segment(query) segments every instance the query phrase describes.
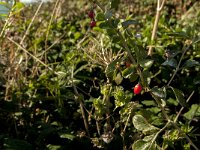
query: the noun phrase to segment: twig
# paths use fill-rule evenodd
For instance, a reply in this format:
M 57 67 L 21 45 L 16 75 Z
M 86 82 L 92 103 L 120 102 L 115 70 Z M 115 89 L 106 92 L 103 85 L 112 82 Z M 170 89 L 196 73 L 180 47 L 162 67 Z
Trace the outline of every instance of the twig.
M 50 70 L 54 72 L 56 75 L 57 73 L 53 71 L 53 69 L 39 59 L 35 56 L 29 52 L 19 44 L 10 38 L 8 36 L 7 39 L 13 43 L 21 49 L 26 53 L 28 54 L 37 61 L 41 64 L 46 67 Z
M 153 42 L 155 40 L 156 36 L 157 29 L 158 27 L 158 23 L 160 18 L 161 10 L 162 10 L 165 3 L 165 0 L 162 1 L 162 4 L 160 4 L 160 0 L 157 0 L 157 6 L 156 17 L 154 23 L 154 25 L 151 38 L 151 42 Z M 152 56 L 153 48 L 153 46 L 149 46 L 148 55 L 151 56 Z
M 177 123 L 175 122 L 179 119 L 178 118 L 183 110 L 184 108 L 183 106 L 179 111 L 175 119 L 174 118 L 174 123 Z M 194 90 L 190 95 L 186 101 L 186 102 L 190 102 L 189 101 L 193 95 L 194 94 Z
M 31 21 L 27 29 L 26 30 L 26 31 L 23 37 L 22 38 L 21 42 L 20 40 L 20 45 L 22 45 L 26 36 L 27 36 L 32 25 L 36 17 L 39 12 L 40 8 L 41 9 L 43 2 L 42 0 L 40 3 L 40 4 L 37 9 L 32 19 L 31 20 Z
M 182 54 L 178 64 L 175 71 L 172 76 L 170 80 L 167 85 L 168 87 L 170 85 L 173 80 L 179 69 L 183 58 L 185 54 L 192 44 L 194 42 L 191 42 L 184 50 Z
M 150 150 L 153 144 L 160 133 L 165 130 L 165 129 L 170 123 L 170 121 L 168 121 L 163 128 L 158 131 L 155 135 L 151 142 L 150 146 L 149 146 L 148 150 Z
M 74 76 L 74 72 L 73 74 L 74 70 L 72 67 L 71 80 L 72 82 L 72 86 L 74 90 L 75 94 L 80 106 L 81 112 L 83 119 L 85 128 L 88 136 L 90 137 L 89 129 L 88 124 L 85 113 L 84 109 L 84 105 L 80 95 L 78 92 L 78 91 L 75 85 L 74 84 L 73 80 Z

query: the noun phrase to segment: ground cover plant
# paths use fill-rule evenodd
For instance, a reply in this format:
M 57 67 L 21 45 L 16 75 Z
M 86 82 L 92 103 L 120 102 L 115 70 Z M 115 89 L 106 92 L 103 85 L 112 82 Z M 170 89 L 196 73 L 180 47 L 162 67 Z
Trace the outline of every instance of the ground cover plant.
M 0 149 L 11 150 L 35 149 L 40 150 L 68 149 L 73 150 L 82 149 L 89 150 L 93 149 L 122 150 L 169 150 L 173 149 L 196 150 L 200 149 L 199 143 L 200 137 L 199 121 L 200 115 L 199 100 L 200 88 L 200 62 L 200 24 L 200 2 L 193 0 L 176 0 L 170 1 L 160 0 L 154 1 L 128 0 L 124 1 L 116 0 L 104 0 L 72 1 L 57 0 L 48 3 L 41 2 L 29 5 L 18 2 L 10 3 L 1 1 L 0 6 L 7 8 L 5 12 L 1 12 L 0 55 Z

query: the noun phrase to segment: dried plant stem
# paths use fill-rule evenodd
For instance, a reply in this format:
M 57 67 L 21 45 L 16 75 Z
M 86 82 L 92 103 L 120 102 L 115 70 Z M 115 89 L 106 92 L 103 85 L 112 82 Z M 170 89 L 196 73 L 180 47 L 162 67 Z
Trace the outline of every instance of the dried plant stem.
M 156 15 L 153 28 L 151 39 L 151 43 L 152 42 L 155 40 L 156 36 L 157 29 L 158 27 L 158 23 L 160 18 L 161 10 L 162 10 L 165 3 L 165 0 L 162 1 L 162 5 L 160 1 L 161 0 L 157 0 L 157 8 Z M 149 46 L 148 55 L 151 56 L 152 56 L 153 48 L 153 46 L 151 45 Z
M 57 11 L 55 10 L 59 8 L 57 7 L 60 1 L 61 0 L 57 0 L 54 7 L 53 12 L 52 12 L 50 20 L 46 31 L 45 47 L 45 51 L 46 51 L 47 47 L 47 43 L 50 30 L 53 19 L 56 12 Z M 44 54 L 45 60 L 44 58 L 46 64 L 47 62 L 47 53 L 45 52 Z
M 30 23 L 27 29 L 26 30 L 26 31 L 22 38 L 20 42 L 20 45 L 22 45 L 26 37 L 29 33 L 29 31 L 35 19 L 39 12 L 39 11 L 41 8 L 43 4 L 43 1 L 41 1 L 35 13 L 34 14 L 33 18 L 32 18 Z
M 75 94 L 76 97 L 74 97 L 78 100 L 81 111 L 81 112 L 83 119 L 85 128 L 88 136 L 90 137 L 89 128 L 87 119 L 85 113 L 84 108 L 84 104 L 79 93 L 78 92 L 78 91 L 75 85 L 74 84 L 73 80 L 74 76 L 74 69 L 72 68 L 71 78 L 72 86 L 74 90 Z
M 24 48 L 19 44 L 11 39 L 12 38 L 6 38 L 17 46 L 19 47 L 17 48 L 19 48 L 29 55 L 41 64 L 49 69 L 49 70 L 53 71 L 53 69 L 39 59 L 37 57 L 30 53 Z M 56 72 L 53 73 L 58 74 Z

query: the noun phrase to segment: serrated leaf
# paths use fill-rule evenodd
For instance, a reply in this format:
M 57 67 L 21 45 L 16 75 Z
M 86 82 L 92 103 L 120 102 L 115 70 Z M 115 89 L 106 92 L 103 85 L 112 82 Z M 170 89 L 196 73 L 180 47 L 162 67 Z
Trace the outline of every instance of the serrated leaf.
M 194 60 L 187 60 L 183 66 L 184 67 L 192 67 L 200 65 L 200 63 L 198 61 Z
M 164 66 L 170 66 L 176 68 L 177 66 L 177 62 L 174 58 L 170 58 L 168 59 L 163 63 L 161 64 Z
M 166 92 L 165 88 L 163 88 L 153 87 L 151 90 L 153 94 L 157 97 L 162 98 L 160 99 L 165 99 L 166 97 Z
M 155 127 L 147 122 L 147 120 L 141 115 L 136 115 L 133 117 L 133 121 L 132 119 L 134 127 L 138 130 L 144 132 L 142 133 L 152 132 L 157 130 L 159 129 Z
M 175 95 L 176 99 L 179 103 L 180 104 L 182 105 L 180 106 L 186 107 L 186 101 L 185 101 L 183 92 L 181 90 L 171 87 L 171 88 L 173 91 Z
M 114 82 L 118 85 L 122 83 L 121 82 L 123 81 L 123 78 L 120 73 L 118 73 L 114 80 L 116 81 Z
M 194 117 L 196 116 L 200 116 L 200 105 L 196 104 L 193 104 L 188 112 L 187 111 L 184 115 L 185 119 L 186 117 L 189 121 L 190 120 Z
M 130 25 L 132 25 L 135 24 L 133 25 L 138 24 L 138 21 L 134 20 L 128 20 L 123 22 L 122 23 L 122 27 L 124 28 L 126 28 Z

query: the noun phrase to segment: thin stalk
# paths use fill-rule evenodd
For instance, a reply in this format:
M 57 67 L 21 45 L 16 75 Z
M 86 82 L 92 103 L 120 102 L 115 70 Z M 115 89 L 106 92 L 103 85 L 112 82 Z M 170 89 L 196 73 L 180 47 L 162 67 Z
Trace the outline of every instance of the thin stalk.
M 153 28 L 151 39 L 151 43 L 152 42 L 154 41 L 156 37 L 156 33 L 158 28 L 159 19 L 160 19 L 161 10 L 162 10 L 165 3 L 165 0 L 162 1 L 162 4 L 160 4 L 160 0 L 157 0 L 157 8 L 156 15 Z M 153 51 L 153 47 L 152 44 L 149 48 L 148 53 L 149 56 L 152 56 Z
M 73 80 L 74 76 L 73 71 L 74 73 L 74 69 L 72 69 L 71 78 L 72 86 L 74 90 L 76 97 L 74 97 L 78 100 L 81 111 L 81 112 L 83 119 L 85 128 L 88 136 L 90 137 L 89 128 L 87 119 L 85 113 L 84 108 L 84 104 L 79 93 L 78 92 L 78 91 L 75 85 L 74 84 Z
M 177 123 L 175 122 L 179 119 L 178 118 L 183 110 L 184 108 L 183 106 L 179 111 L 175 119 L 174 118 L 174 123 Z M 190 95 L 186 101 L 188 103 L 192 96 L 193 96 L 194 92 L 194 90 Z
M 164 116 L 167 120 L 169 122 L 181 133 L 183 134 L 183 135 L 190 144 L 191 145 L 193 146 L 195 150 L 199 150 L 197 147 L 185 133 L 178 127 L 176 123 L 170 120 L 170 118 L 165 111 L 158 98 L 154 95 L 153 94 L 152 92 L 151 94 L 153 98 L 154 98 L 161 109 L 162 112 Z
M 175 71 L 174 72 L 170 80 L 167 85 L 168 87 L 170 85 L 173 80 L 179 69 L 183 58 L 185 54 L 192 44 L 194 42 L 190 42 L 192 43 L 188 45 L 184 50 L 182 54 L 178 64 Z
M 48 68 L 49 70 L 53 71 L 53 69 L 39 59 L 35 56 L 29 52 L 19 44 L 11 39 L 11 38 L 8 37 L 7 39 L 13 43 L 17 46 L 19 47 L 17 48 L 19 48 L 29 55 L 34 59 L 44 66 Z M 53 73 L 58 74 L 56 72 Z
M 149 150 L 150 150 L 153 144 L 157 138 L 159 134 L 165 130 L 168 126 L 170 123 L 170 121 L 168 121 L 163 128 L 158 131 L 152 140 L 150 145 L 148 149 Z

